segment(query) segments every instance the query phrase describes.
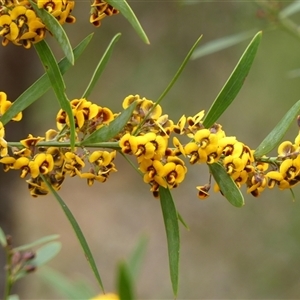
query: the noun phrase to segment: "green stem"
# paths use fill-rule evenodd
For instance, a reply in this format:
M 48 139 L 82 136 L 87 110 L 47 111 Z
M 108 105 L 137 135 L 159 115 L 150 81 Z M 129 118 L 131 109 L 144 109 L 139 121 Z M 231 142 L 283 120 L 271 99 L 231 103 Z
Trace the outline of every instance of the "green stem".
M 124 153 L 119 151 L 119 152 L 125 159 L 135 170 L 135 171 L 139 173 L 139 175 L 143 177 L 143 174 L 133 163 Z
M 11 260 L 12 256 L 9 249 L 7 248 L 9 247 L 8 244 L 5 248 L 6 262 L 5 280 L 4 298 L 2 299 L 7 300 L 8 300 L 13 285 L 13 281 L 11 277 Z

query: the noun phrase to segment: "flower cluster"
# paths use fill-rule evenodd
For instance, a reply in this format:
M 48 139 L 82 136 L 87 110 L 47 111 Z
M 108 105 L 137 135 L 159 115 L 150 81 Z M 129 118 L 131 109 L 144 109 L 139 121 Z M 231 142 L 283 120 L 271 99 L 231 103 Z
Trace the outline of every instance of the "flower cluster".
M 111 172 L 115 172 L 116 169 L 113 161 L 117 152 L 99 151 L 89 151 L 86 149 L 76 149 L 71 152 L 70 143 L 69 121 L 66 112 L 61 109 L 57 115 L 57 127 L 60 131 L 51 129 L 46 132 L 44 137 L 34 137 L 30 134 L 27 138 L 20 141 L 20 147 L 16 148 L 12 147 L 12 155 L 8 155 L 7 144 L 2 138 L 4 145 L 2 147 L 0 163 L 4 164 L 4 171 L 15 170 L 20 170 L 20 178 L 31 177 L 26 181 L 31 195 L 35 197 L 41 195 L 45 195 L 50 191 L 45 181 L 51 185 L 53 189 L 59 190 L 67 174 L 71 177 L 78 176 L 87 180 L 89 186 L 95 181 L 105 182 Z M 80 135 L 85 136 L 92 133 L 99 128 L 108 124 L 114 119 L 113 113 L 107 108 L 96 105 L 85 99 L 73 99 L 71 103 L 76 128 L 77 140 L 81 139 Z M 82 170 L 89 164 L 89 167 L 87 171 Z M 48 147 L 43 146 L 43 141 Z
M 8 152 L 7 143 L 5 139 L 4 140 L 5 134 L 5 130 L 3 125 L 1 121 L 0 123 L 0 157 L 2 157 L 7 156 Z M 7 97 L 6 93 L 2 92 L 0 92 L 0 117 L 9 109 L 12 104 L 12 102 L 8 100 L 7 101 Z M 16 116 L 11 119 L 14 121 L 20 121 L 22 118 L 22 112 L 21 112 L 16 115 Z
M 90 24 L 91 22 L 94 26 L 99 27 L 101 24 L 101 20 L 105 18 L 107 16 L 111 16 L 120 12 L 111 5 L 102 0 L 94 0 L 93 4 L 91 5 L 90 20 Z
M 25 0 L 24 1 L 12 0 L 1 0 L 0 13 L 0 34 L 3 38 L 2 45 L 6 46 L 10 41 L 14 44 L 29 49 L 33 43 L 34 44 L 44 39 L 47 29 L 45 25 L 39 17 L 37 17 L 36 13 L 29 1 Z M 70 0 L 55 0 L 50 1 L 46 0 L 37 0 L 37 8 L 44 8 L 58 20 L 60 24 L 64 24 L 66 22 L 71 23 L 75 22 L 75 18 L 71 16 L 71 12 L 74 6 L 74 1 Z
M 268 179 L 268 185 L 270 189 L 277 185 L 281 190 L 285 189 L 289 189 L 293 187 L 300 182 L 300 131 L 292 144 L 292 141 L 285 141 L 280 144 L 278 148 L 278 154 L 277 161 L 273 162 L 272 167 L 273 165 L 273 170 L 267 173 L 266 175 Z
M 169 120 L 167 115 L 162 115 L 162 109 L 160 105 L 157 105 L 152 101 L 145 98 L 140 99 L 139 95 L 132 96 L 126 97 L 123 103 L 123 108 L 127 108 L 132 102 L 136 102 L 137 104 L 132 116 L 128 122 L 126 128 L 126 133 L 120 139 L 120 143 L 121 151 L 126 154 L 130 154 L 135 155 L 139 164 L 139 169 L 143 175 L 144 182 L 151 185 L 151 190 L 155 196 L 159 196 L 159 186 L 171 188 L 175 188 L 184 180 L 187 169 L 183 160 L 178 157 L 175 152 L 168 148 L 168 143 L 169 135 L 172 131 L 174 126 L 173 121 Z
M 14 44 L 29 49 L 33 43 L 34 44 L 44 39 L 47 31 L 49 30 L 42 20 L 37 15 L 29 0 L 0 0 L 0 36 L 3 37 L 2 44 L 4 47 L 10 42 Z M 54 17 L 56 18 L 61 25 L 68 23 L 73 23 L 77 20 L 72 14 L 75 4 L 75 0 L 33 0 L 36 4 L 38 9 L 44 9 Z M 100 21 L 106 16 L 110 16 L 118 13 L 119 11 L 104 1 L 100 0 L 95 0 L 91 7 L 91 11 L 90 22 L 94 25 L 98 27 L 101 25 Z
M 248 193 L 258 197 L 266 187 L 272 188 L 277 185 L 281 189 L 291 188 L 300 181 L 300 133 L 293 142 L 285 141 L 278 147 L 278 157 L 274 158 L 261 157 L 256 158 L 252 149 L 233 136 L 227 136 L 220 124 L 215 124 L 208 128 L 203 125 L 204 110 L 195 115 L 186 117 L 184 114 L 177 123 L 169 119 L 168 115 L 162 113 L 162 108 L 159 104 L 138 95 L 130 95 L 124 99 L 122 108 L 126 109 L 134 103 L 134 107 L 131 115 L 120 131 L 101 143 L 94 141 L 90 143 L 84 143 L 93 133 L 98 134 L 102 128 L 110 125 L 119 115 L 112 112 L 109 108 L 100 106 L 86 99 L 74 99 L 70 101 L 75 127 L 76 148 L 71 150 L 70 142 L 71 126 L 68 114 L 61 108 L 57 114 L 56 119 L 57 130 L 51 129 L 46 132 L 44 137 L 35 137 L 30 134 L 27 138 L 20 141 L 17 147 L 10 147 L 10 143 L 4 140 L 4 127 L 0 122 L 0 162 L 4 167 L 4 171 L 19 170 L 21 178 L 26 178 L 31 196 L 47 195 L 50 186 L 55 190 L 59 190 L 66 176 L 72 177 L 77 176 L 86 180 L 89 187 L 96 181 L 105 182 L 111 173 L 117 171 L 114 160 L 118 152 L 135 157 L 144 182 L 150 185 L 150 190 L 155 197 L 159 197 L 159 187 L 172 189 L 178 187 L 184 180 L 188 169 L 184 161 L 188 161 L 190 165 L 205 164 L 209 165 L 217 163 L 223 166 L 224 170 L 232 179 L 239 189 L 245 184 Z M 199 199 L 206 199 L 209 195 L 209 191 L 211 187 L 211 174 L 207 183 L 196 187 Z M 0 109 L 1 115 L 10 107 L 11 103 L 4 92 L 0 92 Z M 190 141 L 184 144 L 175 136 L 171 139 L 172 134 L 189 137 Z M 213 190 L 223 192 L 216 182 Z M 13 120 L 20 120 L 23 115 L 19 114 Z M 9 147 L 12 153 L 8 151 Z

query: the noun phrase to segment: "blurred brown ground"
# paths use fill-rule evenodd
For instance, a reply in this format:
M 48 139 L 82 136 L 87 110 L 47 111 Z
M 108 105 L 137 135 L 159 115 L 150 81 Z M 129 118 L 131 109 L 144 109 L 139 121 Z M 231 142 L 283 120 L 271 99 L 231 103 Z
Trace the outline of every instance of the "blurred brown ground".
M 188 231 L 181 226 L 181 253 L 179 299 L 237 299 L 298 298 L 300 293 L 300 248 L 299 188 L 295 189 L 296 199 L 294 203 L 288 191 L 283 192 L 266 190 L 259 199 L 246 195 L 246 206 L 238 209 L 230 205 L 221 195 L 212 193 L 208 201 L 198 201 L 196 186 L 207 182 L 207 170 L 205 166 L 192 166 L 186 180 L 173 194 L 178 210 L 192 230 Z M 265 22 L 256 18 L 257 7 L 252 2 L 203 2 L 193 5 L 182 5 L 177 1 L 129 1 L 150 39 L 151 45 L 144 45 L 131 27 L 121 15 L 105 19 L 101 27 L 95 30 L 88 22 L 89 1 L 77 1 L 74 14 L 77 18 L 77 23 L 65 27 L 74 46 L 89 33 L 95 31 L 94 38 L 85 54 L 78 60 L 78 64 L 65 76 L 68 96 L 72 99 L 82 94 L 98 61 L 114 34 L 121 32 L 122 36 L 116 46 L 112 58 L 89 100 L 120 112 L 123 98 L 128 95 L 137 93 L 155 101 L 167 85 L 196 39 L 203 33 L 203 44 L 213 39 L 254 28 L 261 29 Z M 106 291 L 114 291 L 116 265 L 119 260 L 128 257 L 141 236 L 146 235 L 149 241 L 145 258 L 137 285 L 138 299 L 173 299 L 168 271 L 168 263 L 165 234 L 159 202 L 152 197 L 149 189 L 122 158 L 118 157 L 116 161 L 118 172 L 112 175 L 106 184 L 96 184 L 90 188 L 78 178 L 68 178 L 60 193 L 78 220 L 95 256 Z M 234 135 L 254 149 L 300 96 L 299 79 L 288 78 L 287 74 L 290 70 L 299 68 L 299 54 L 300 42 L 283 32 L 277 31 L 265 32 L 256 58 L 242 90 L 234 103 L 219 121 L 228 135 Z M 60 234 L 63 247 L 59 255 L 49 264 L 71 279 L 80 276 L 88 279 L 97 291 L 96 283 L 68 222 L 52 196 L 35 199 L 30 197 L 25 183 L 14 172 L 14 187 L 10 193 L 13 202 L 14 214 L 10 220 L 16 224 L 15 243 L 20 244 L 30 242 L 43 236 L 56 233 Z M 203 109 L 207 110 L 230 74 L 247 45 L 246 41 L 227 50 L 190 62 L 175 85 L 162 104 L 165 113 L 176 121 L 183 114 L 192 115 Z M 48 92 L 44 97 L 34 104 L 30 114 L 30 134 L 43 135 L 46 130 L 55 126 L 55 116 L 59 106 L 52 92 Z M 21 299 L 64 299 L 42 281 L 37 272 L 20 282 Z M 291 140 L 297 135 L 298 129 L 295 122 L 287 135 Z M 36 57 L 32 65 L 41 70 Z M 24 49 L 21 56 L 15 59 L 22 60 L 27 53 Z M 49 36 L 48 40 L 55 48 L 56 44 Z M 0 48 L 1 53 L 14 47 Z

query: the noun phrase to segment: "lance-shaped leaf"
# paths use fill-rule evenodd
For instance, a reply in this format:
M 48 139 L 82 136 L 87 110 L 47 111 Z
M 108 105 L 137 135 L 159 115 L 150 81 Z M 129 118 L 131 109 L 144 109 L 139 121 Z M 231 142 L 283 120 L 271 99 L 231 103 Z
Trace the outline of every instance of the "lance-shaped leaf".
M 242 207 L 244 204 L 244 199 L 242 193 L 233 180 L 226 172 L 225 168 L 221 165 L 218 163 L 214 163 L 209 165 L 209 167 L 210 171 L 216 182 L 219 186 L 222 193 L 225 197 L 233 206 L 238 207 Z
M 88 98 L 94 87 L 96 83 L 100 77 L 107 63 L 108 62 L 113 50 L 113 48 L 116 42 L 117 42 L 121 35 L 120 33 L 119 33 L 115 35 L 108 46 L 105 52 L 101 58 L 97 66 L 89 83 L 82 97 L 83 98 Z
M 179 262 L 180 246 L 180 238 L 179 231 L 178 216 L 176 208 L 169 189 L 167 188 L 159 187 L 160 200 L 163 216 L 167 238 L 168 250 L 169 262 L 170 274 L 174 296 L 177 297 L 178 287 Z
M 134 290 L 132 278 L 130 271 L 126 262 L 120 262 L 118 268 L 118 274 L 117 283 L 118 293 L 120 300 L 131 300 L 135 299 L 134 294 Z
M 196 49 L 191 57 L 191 59 L 197 59 L 225 49 L 231 47 L 248 39 L 252 37 L 257 31 L 252 30 L 250 31 L 243 32 L 236 34 L 232 35 L 223 37 L 215 40 L 213 40 L 201 46 Z
M 274 148 L 278 146 L 283 137 L 291 125 L 295 120 L 300 110 L 300 100 L 298 100 L 289 110 L 280 121 L 255 150 L 254 155 L 257 158 L 259 158 L 273 150 Z
M 47 266 L 43 266 L 43 268 L 39 270 L 39 277 L 50 287 L 58 294 L 62 295 L 63 299 L 88 299 L 92 298 L 95 293 L 93 288 L 89 284 L 86 280 L 79 278 L 75 280 L 70 278 L 63 274 Z
M 74 64 L 74 57 L 71 45 L 67 35 L 63 28 L 56 18 L 52 15 L 46 10 L 42 8 L 40 10 L 34 2 L 30 0 L 31 5 L 34 9 L 38 17 L 42 19 L 43 22 L 54 37 L 55 37 L 63 51 L 66 57 L 73 66 Z
M 298 1 L 294 1 L 294 2 L 290 4 L 280 11 L 279 16 L 279 18 L 286 18 L 291 16 L 291 15 L 296 13 L 300 11 L 300 2 Z
M 30 249 L 39 245 L 51 242 L 59 238 L 59 235 L 55 234 L 56 235 L 51 235 L 43 237 L 31 243 L 27 244 L 17 247 L 14 248 L 15 251 L 22 251 Z
M 61 243 L 56 241 L 57 242 L 52 242 L 42 246 L 36 251 L 36 255 L 34 259 L 31 261 L 29 262 L 36 266 L 40 266 L 48 262 L 60 252 L 62 246 Z
M 106 0 L 106 2 L 113 6 L 115 8 L 119 10 L 122 14 L 131 24 L 137 33 L 146 44 L 150 44 L 149 40 L 141 25 L 139 21 L 132 10 L 128 3 L 124 0 Z
M 47 75 L 48 74 L 44 74 L 34 83 L 17 98 L 10 107 L 0 119 L 3 125 L 7 124 L 12 118 L 29 106 L 37 100 L 45 93 L 50 89 L 51 85 L 50 81 Z M 75 47 L 73 51 L 75 59 L 76 61 L 83 52 L 91 40 L 94 34 L 90 34 L 84 39 Z M 62 75 L 72 66 L 65 56 L 58 64 L 61 73 Z
M 41 176 L 43 180 L 61 207 L 66 216 L 70 223 L 74 231 L 83 250 L 85 256 L 90 266 L 99 285 L 103 292 L 104 292 L 103 284 L 93 256 L 83 233 L 77 221 L 70 210 L 66 204 L 56 191 L 54 189 L 50 183 L 43 177 L 45 176 Z
M 211 127 L 218 119 L 228 107 L 236 97 L 242 86 L 250 69 L 257 51 L 261 38 L 262 33 L 258 32 L 254 37 L 248 46 L 237 64 L 235 68 L 220 92 L 211 106 L 203 121 L 204 126 L 207 128 Z
M 115 119 L 111 122 L 110 122 L 108 126 L 104 126 L 100 128 L 94 132 L 84 140 L 82 141 L 81 145 L 84 146 L 91 145 L 95 143 L 106 142 L 108 141 L 117 135 L 124 127 L 132 115 L 134 108 L 135 110 L 136 103 L 134 102 L 126 109 Z
M 47 43 L 43 40 L 36 44 L 35 43 L 35 48 L 38 54 L 48 76 L 52 87 L 56 95 L 58 101 L 61 107 L 67 114 L 69 118 L 70 126 L 70 140 L 71 148 L 73 149 L 75 145 L 75 126 L 73 114 L 70 103 L 66 95 L 65 90 L 65 84 L 57 63 L 53 54 Z

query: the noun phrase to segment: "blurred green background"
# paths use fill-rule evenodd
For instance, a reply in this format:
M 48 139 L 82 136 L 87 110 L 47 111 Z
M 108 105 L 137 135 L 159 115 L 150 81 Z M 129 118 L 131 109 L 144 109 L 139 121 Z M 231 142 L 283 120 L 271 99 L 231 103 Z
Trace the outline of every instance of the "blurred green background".
M 245 193 L 246 205 L 240 209 L 233 207 L 220 195 L 212 192 L 207 202 L 198 200 L 196 186 L 207 182 L 207 166 L 192 166 L 186 179 L 173 194 L 178 209 L 190 228 L 190 232 L 181 227 L 181 253 L 179 299 L 237 299 L 298 298 L 300 293 L 300 201 L 300 189 L 295 187 L 295 202 L 289 191 L 267 190 L 257 199 Z M 217 38 L 253 29 L 265 29 L 268 24 L 267 20 L 257 17 L 262 14 L 255 2 L 235 1 L 230 2 L 198 1 L 146 1 L 128 1 L 149 37 L 151 44 L 147 45 L 142 42 L 125 19 L 120 15 L 105 19 L 98 30 L 88 23 L 90 1 L 77 1 L 73 12 L 77 19 L 76 24 L 64 26 L 74 47 L 89 33 L 95 32 L 93 40 L 74 68 L 65 75 L 68 96 L 72 99 L 82 94 L 100 57 L 115 33 L 122 33 L 109 63 L 89 100 L 110 108 L 114 111 L 121 111 L 122 100 L 129 94 L 139 94 L 155 101 L 166 87 L 196 39 L 203 33 L 202 45 Z M 129 256 L 141 236 L 148 236 L 148 246 L 137 286 L 138 299 L 172 299 L 172 292 L 169 274 L 165 232 L 159 202 L 151 196 L 149 188 L 122 158 L 118 157 L 116 161 L 118 172 L 112 175 L 106 183 L 87 187 L 86 182 L 77 178 L 67 179 L 60 192 L 79 222 L 95 256 L 106 291 L 115 291 L 115 274 L 117 262 Z M 280 30 L 264 30 L 262 41 L 250 72 L 241 91 L 235 101 L 219 120 L 228 135 L 233 135 L 255 149 L 285 113 L 300 97 L 300 77 L 291 78 L 290 71 L 300 68 L 300 41 Z M 9 219 L 15 226 L 14 242 L 19 245 L 49 234 L 60 233 L 63 246 L 62 251 L 49 265 L 66 275 L 69 279 L 84 278 L 98 291 L 95 280 L 71 228 L 57 203 L 51 195 L 35 199 L 30 197 L 25 183 L 15 173 L 9 177 L 15 188 L 9 191 L 12 198 L 13 211 Z M 163 110 L 176 122 L 182 114 L 193 115 L 203 109 L 207 110 L 227 79 L 251 39 L 233 47 L 190 62 L 173 88 L 162 103 Z M 55 116 L 59 108 L 53 92 L 49 92 L 24 113 L 30 132 L 34 135 L 42 135 L 50 128 L 55 128 Z M 19 282 L 21 299 L 64 299 L 55 288 L 47 285 L 36 272 Z M 30 57 L 28 70 L 33 75 L 27 86 L 43 72 L 33 48 L 28 51 L 10 45 L 0 49 L 1 56 L 6 51 L 17 51 L 13 61 L 17 66 Z M 15 84 L 25 79 L 19 77 L 15 68 L 10 65 L 11 74 L 7 75 Z M 295 121 L 286 138 L 293 140 L 299 131 Z M 63 56 L 49 35 L 47 40 L 53 47 L 57 57 Z M 17 124 L 10 130 L 17 132 L 22 125 Z

